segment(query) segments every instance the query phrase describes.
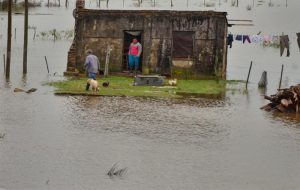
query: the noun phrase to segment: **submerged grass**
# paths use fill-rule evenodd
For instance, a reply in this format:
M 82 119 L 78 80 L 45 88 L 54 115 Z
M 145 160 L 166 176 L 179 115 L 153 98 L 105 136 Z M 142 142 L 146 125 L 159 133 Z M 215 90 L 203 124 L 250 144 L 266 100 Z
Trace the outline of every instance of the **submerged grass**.
M 133 86 L 133 78 L 127 77 L 113 76 L 109 76 L 111 77 L 98 79 L 100 86 L 100 91 L 94 93 L 90 91 L 85 91 L 85 87 L 87 78 L 70 78 L 65 81 L 53 82 L 49 84 L 56 88 L 55 92 L 56 94 L 83 95 L 92 95 L 115 96 L 128 96 L 151 97 L 179 98 L 182 97 L 182 93 L 205 94 L 210 94 L 214 95 L 224 93 L 226 90 L 226 83 L 238 83 L 239 81 L 212 80 L 178 80 L 177 86 L 159 86 L 161 87 L 153 86 Z M 110 85 L 106 88 L 101 86 L 101 84 L 106 81 L 109 81 Z

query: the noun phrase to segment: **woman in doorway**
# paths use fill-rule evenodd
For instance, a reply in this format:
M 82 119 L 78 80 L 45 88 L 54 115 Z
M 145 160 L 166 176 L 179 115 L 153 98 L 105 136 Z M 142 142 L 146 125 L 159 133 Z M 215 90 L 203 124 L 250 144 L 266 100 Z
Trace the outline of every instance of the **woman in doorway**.
M 130 44 L 128 56 L 129 58 L 129 67 L 130 71 L 133 71 L 134 69 L 135 73 L 136 73 L 139 67 L 139 59 L 142 52 L 142 46 L 135 37 L 132 41 L 132 43 Z

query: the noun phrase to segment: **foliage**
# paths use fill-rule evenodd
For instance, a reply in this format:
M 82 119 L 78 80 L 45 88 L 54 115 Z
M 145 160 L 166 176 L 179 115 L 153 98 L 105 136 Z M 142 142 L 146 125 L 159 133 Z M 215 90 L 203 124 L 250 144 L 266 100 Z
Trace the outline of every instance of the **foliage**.
M 53 30 L 46 31 L 42 31 L 37 34 L 37 37 L 43 40 L 72 40 L 74 36 L 74 31 L 73 29 L 67 30 L 58 31 L 55 29 L 51 29 Z

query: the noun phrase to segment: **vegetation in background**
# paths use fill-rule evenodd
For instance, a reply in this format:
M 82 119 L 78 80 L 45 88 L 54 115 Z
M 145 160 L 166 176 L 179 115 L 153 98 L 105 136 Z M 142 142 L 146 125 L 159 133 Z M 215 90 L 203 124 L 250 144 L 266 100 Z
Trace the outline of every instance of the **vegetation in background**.
M 74 36 L 74 31 L 73 29 L 58 31 L 55 29 L 51 29 L 53 30 L 39 32 L 36 36 L 36 37 L 41 39 L 44 40 L 72 40 Z

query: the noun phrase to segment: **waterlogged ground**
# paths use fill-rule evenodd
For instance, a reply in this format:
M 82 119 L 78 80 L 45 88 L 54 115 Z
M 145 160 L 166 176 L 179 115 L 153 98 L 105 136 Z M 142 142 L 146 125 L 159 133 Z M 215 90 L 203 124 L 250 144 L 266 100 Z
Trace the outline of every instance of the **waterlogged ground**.
M 253 18 L 256 25 L 250 28 L 239 27 L 230 29 L 233 33 L 250 33 L 260 30 L 267 33 L 276 34 L 283 32 L 291 34 L 291 58 L 279 57 L 279 50 L 264 48 L 256 44 L 244 45 L 235 43 L 234 48 L 230 50 L 228 60 L 228 79 L 246 79 L 250 60 L 254 61 L 248 94 L 244 90 L 244 84 L 240 85 L 240 90 L 228 92 L 223 99 L 215 100 L 202 99 L 174 100 L 144 98 L 104 97 L 63 97 L 53 95 L 54 89 L 44 83 L 63 79 L 62 74 L 65 69 L 67 53 L 70 42 L 62 40 L 55 42 L 38 39 L 30 42 L 28 76 L 24 79 L 21 74 L 22 40 L 22 16 L 13 16 L 14 25 L 17 29 L 17 38 L 13 42 L 12 78 L 8 83 L 3 77 L 2 61 L 0 61 L 0 133 L 5 135 L 0 141 L 0 189 L 93 189 L 151 190 L 158 189 L 220 190 L 237 189 L 296 190 L 300 188 L 300 125 L 298 115 L 277 115 L 259 110 L 260 106 L 267 103 L 263 98 L 264 94 L 274 93 L 278 85 L 281 64 L 285 65 L 283 86 L 287 86 L 300 82 L 298 61 L 300 52 L 295 43 L 294 33 L 300 31 L 291 15 L 297 15 L 296 6 L 300 4 L 295 1 L 289 1 L 289 7 L 276 7 L 272 9 L 265 7 L 257 7 L 251 12 L 246 12 L 246 3 L 239 8 L 226 7 L 231 18 Z M 36 26 L 40 32 L 53 29 L 64 30 L 72 28 L 73 22 L 70 9 L 60 8 L 40 8 L 32 11 L 39 13 L 49 13 L 54 15 L 37 16 L 30 15 L 30 24 Z M 128 167 L 127 173 L 122 177 L 109 178 L 106 173 L 117 162 L 119 168 Z M 268 70 L 269 84 L 266 92 L 257 89 L 257 83 L 263 70 Z M 3 54 L 5 49 L 5 15 L 0 14 L 0 32 L 3 36 L 0 40 L 0 53 Z M 31 94 L 12 92 L 15 87 L 29 88 L 36 87 L 38 91 Z M 50 71 L 48 76 L 43 56 L 48 56 Z M 267 15 L 273 15 L 275 23 L 269 23 Z M 277 27 L 277 21 L 283 23 L 284 27 Z M 275 12 L 287 13 L 279 15 Z

